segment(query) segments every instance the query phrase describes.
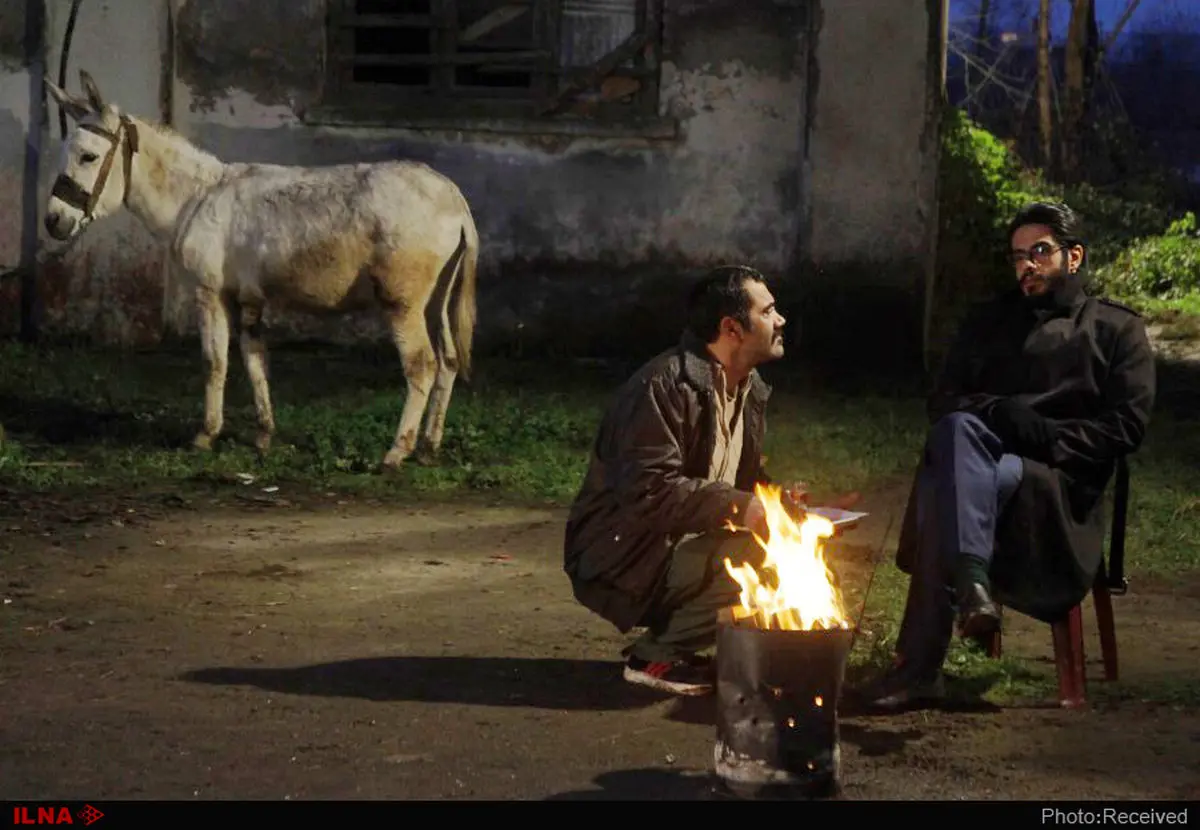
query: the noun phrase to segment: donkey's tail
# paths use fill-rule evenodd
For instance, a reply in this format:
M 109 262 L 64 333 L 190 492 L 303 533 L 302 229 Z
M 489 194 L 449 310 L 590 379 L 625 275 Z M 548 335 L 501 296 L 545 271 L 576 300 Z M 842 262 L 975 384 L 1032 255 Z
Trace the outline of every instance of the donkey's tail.
M 473 337 L 476 320 L 476 275 L 479 246 L 478 236 L 473 224 L 462 227 L 460 242 L 460 254 L 456 268 L 458 277 L 453 281 L 454 291 L 454 306 L 451 324 L 451 333 L 457 355 L 458 370 L 464 380 L 470 380 Z

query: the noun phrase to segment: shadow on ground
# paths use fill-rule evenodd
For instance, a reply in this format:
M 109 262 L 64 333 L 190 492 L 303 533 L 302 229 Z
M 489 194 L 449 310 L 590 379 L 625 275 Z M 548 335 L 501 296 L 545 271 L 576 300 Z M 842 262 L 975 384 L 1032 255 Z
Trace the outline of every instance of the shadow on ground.
M 972 714 L 986 714 L 1000 712 L 1003 707 L 987 700 L 983 697 L 1005 674 L 998 668 L 994 671 L 967 677 L 946 675 L 946 696 L 940 701 L 924 704 L 920 707 L 933 711 Z M 682 723 L 715 727 L 718 701 L 714 694 L 700 697 L 679 697 L 673 701 L 665 716 L 669 720 Z M 876 716 L 883 718 L 917 708 L 909 707 L 892 712 L 873 709 L 862 697 L 863 686 L 851 687 L 848 683 L 839 702 L 838 716 L 843 719 Z M 852 743 L 856 743 L 855 737 L 860 736 L 869 739 L 869 731 L 861 727 L 851 727 L 847 737 Z M 862 676 L 869 676 L 860 670 Z M 1012 708 L 1032 708 L 1024 706 Z
M 572 800 L 681 800 L 685 801 L 708 800 L 721 800 L 723 796 L 713 791 L 715 780 L 711 774 L 703 771 L 685 770 L 679 771 L 648 768 L 616 771 L 602 774 L 593 779 L 596 789 L 573 791 L 551 795 L 545 801 Z
M 195 683 L 251 686 L 279 693 L 331 697 L 351 697 L 377 701 L 410 701 L 567 710 L 616 710 L 653 705 L 662 701 L 662 694 L 621 681 L 618 663 L 550 658 L 428 657 L 407 657 L 367 658 L 288 668 L 218 667 L 187 672 L 180 679 Z
M 186 424 L 182 419 L 159 417 L 152 422 L 138 417 L 134 412 L 98 406 L 92 407 L 59 397 L 22 397 L 0 394 L 0 420 L 12 433 L 26 435 L 48 444 L 70 446 L 85 446 L 106 442 L 124 446 L 178 449 L 189 446 L 196 427 L 196 423 Z

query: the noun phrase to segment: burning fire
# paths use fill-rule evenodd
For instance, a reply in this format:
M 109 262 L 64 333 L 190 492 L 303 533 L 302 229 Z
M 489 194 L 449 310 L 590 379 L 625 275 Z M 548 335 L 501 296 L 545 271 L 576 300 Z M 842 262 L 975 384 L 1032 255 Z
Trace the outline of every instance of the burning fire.
M 780 487 L 759 485 L 754 490 L 765 508 L 768 537 L 765 541 L 754 532 L 754 538 L 765 553 L 761 574 L 748 564 L 734 566 L 727 557 L 724 562 L 726 570 L 741 587 L 740 598 L 741 606 L 732 609 L 735 619 L 753 618 L 755 625 L 763 629 L 790 630 L 845 629 L 850 627 L 835 580 L 824 559 L 822 540 L 833 535 L 834 526 L 827 518 L 809 513 L 798 526 L 783 506 Z

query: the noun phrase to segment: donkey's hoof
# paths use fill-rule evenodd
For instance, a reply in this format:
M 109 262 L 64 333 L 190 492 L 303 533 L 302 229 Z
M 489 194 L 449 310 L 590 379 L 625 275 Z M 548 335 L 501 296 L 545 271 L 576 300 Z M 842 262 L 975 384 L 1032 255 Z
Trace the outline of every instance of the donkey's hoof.
M 397 449 L 391 449 L 385 456 L 382 462 L 381 471 L 385 473 L 394 473 L 400 471 L 410 454 Z
M 254 442 L 257 452 L 260 457 L 265 457 L 268 453 L 270 449 L 272 441 L 272 433 L 268 432 L 259 432 L 256 437 Z
M 215 437 L 205 432 L 200 432 L 194 437 L 192 444 L 193 448 L 204 451 L 208 451 L 212 450 L 214 439 Z
M 438 450 L 427 446 L 418 448 L 413 459 L 417 464 L 427 467 L 435 466 L 438 462 Z

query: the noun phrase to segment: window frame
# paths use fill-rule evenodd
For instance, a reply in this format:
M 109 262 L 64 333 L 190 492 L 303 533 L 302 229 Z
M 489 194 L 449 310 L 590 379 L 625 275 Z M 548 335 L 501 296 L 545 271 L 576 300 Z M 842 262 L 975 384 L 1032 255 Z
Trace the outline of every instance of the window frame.
M 355 0 L 326 0 L 324 69 L 318 103 L 303 115 L 310 123 L 496 130 L 508 132 L 552 132 L 614 134 L 634 133 L 648 137 L 675 138 L 679 134 L 674 120 L 658 116 L 664 0 L 635 0 L 635 28 L 625 41 L 588 66 L 563 68 L 558 65 L 564 0 L 525 0 L 533 17 L 534 49 L 521 55 L 532 63 L 534 82 L 530 93 L 478 89 L 457 96 L 453 93 L 454 66 L 461 63 L 512 64 L 512 55 L 484 56 L 458 50 L 455 0 L 430 0 L 429 15 L 355 15 Z M 353 50 L 354 24 L 385 25 L 399 17 L 430 25 L 433 44 L 430 62 L 396 56 L 361 59 Z M 352 82 L 348 73 L 356 65 L 432 65 L 432 92 L 426 87 L 415 89 Z M 589 106 L 578 104 L 575 95 L 594 92 L 609 78 L 634 78 L 640 83 L 629 102 L 598 100 Z M 633 69 L 621 65 L 633 61 Z

